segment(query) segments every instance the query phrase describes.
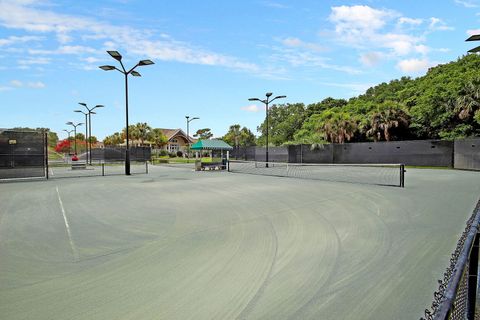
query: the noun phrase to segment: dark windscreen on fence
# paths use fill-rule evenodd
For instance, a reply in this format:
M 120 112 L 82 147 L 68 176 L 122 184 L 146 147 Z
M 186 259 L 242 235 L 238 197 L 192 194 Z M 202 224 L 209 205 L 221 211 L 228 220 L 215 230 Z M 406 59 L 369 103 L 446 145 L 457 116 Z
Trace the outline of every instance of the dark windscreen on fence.
M 20 178 L 45 177 L 45 161 L 46 157 L 45 140 L 45 133 L 36 131 L 24 131 L 0 130 L 0 179 L 15 179 Z
M 125 160 L 125 147 L 106 147 L 104 148 L 96 148 L 91 151 L 92 156 L 92 160 L 102 160 L 107 162 L 110 161 L 120 161 Z M 151 155 L 151 147 L 130 147 L 130 161 L 150 161 Z

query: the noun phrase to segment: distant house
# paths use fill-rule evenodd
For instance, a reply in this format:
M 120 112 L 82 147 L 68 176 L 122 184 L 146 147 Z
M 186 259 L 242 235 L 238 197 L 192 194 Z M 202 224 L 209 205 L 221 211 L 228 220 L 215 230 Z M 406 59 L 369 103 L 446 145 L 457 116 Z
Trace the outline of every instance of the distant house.
M 175 152 L 180 151 L 184 152 L 187 151 L 188 141 L 192 144 L 196 142 L 197 140 L 191 137 L 187 137 L 187 134 L 181 129 L 168 129 L 160 128 L 164 135 L 167 137 L 168 141 L 166 145 L 161 148 L 170 152 Z

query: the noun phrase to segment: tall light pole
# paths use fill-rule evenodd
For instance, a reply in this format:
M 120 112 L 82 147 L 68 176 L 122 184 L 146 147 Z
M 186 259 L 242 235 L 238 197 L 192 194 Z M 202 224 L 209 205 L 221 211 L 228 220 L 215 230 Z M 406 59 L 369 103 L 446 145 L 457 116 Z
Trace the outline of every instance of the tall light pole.
M 77 151 L 76 136 L 77 135 L 76 130 L 77 126 L 80 126 L 84 123 L 78 123 L 76 124 L 70 121 L 65 124 L 70 125 L 74 127 L 74 152 L 76 156 L 77 153 Z
M 91 140 L 92 136 L 91 131 L 91 114 L 97 114 L 93 110 L 97 108 L 102 108 L 105 106 L 103 105 L 97 105 L 94 107 L 90 109 L 87 105 L 86 103 L 79 102 L 79 104 L 85 107 L 88 111 L 88 118 L 89 136 L 89 140 L 88 138 L 89 144 L 88 142 L 89 146 L 90 158 L 89 156 L 90 161 L 90 165 L 91 165 L 92 157 L 91 153 L 92 151 L 91 145 L 92 141 Z M 76 110 L 76 112 L 81 112 L 80 110 Z
M 269 100 L 273 93 L 269 92 L 267 93 L 266 94 L 266 99 L 262 100 L 257 98 L 251 98 L 247 100 L 252 101 L 257 101 L 261 102 L 265 105 L 266 111 L 266 167 L 268 167 L 269 157 L 269 146 L 268 139 L 269 133 L 268 135 L 269 130 L 269 126 L 268 122 L 269 116 L 268 118 L 269 112 L 269 103 L 273 102 L 274 100 L 282 98 L 286 98 L 286 96 L 285 95 L 279 96 L 274 97 L 273 99 Z
M 194 120 L 199 119 L 201 118 L 196 117 L 191 118 L 193 119 L 188 119 L 191 117 L 189 116 L 185 116 L 187 124 L 187 131 L 188 149 L 187 156 L 188 160 L 187 160 L 189 163 L 190 153 L 190 144 L 189 127 L 189 123 Z
M 70 140 L 70 136 L 71 132 L 75 131 L 73 130 L 69 130 L 63 129 L 63 131 L 67 132 L 68 136 L 69 148 L 69 156 L 71 153 L 71 149 Z
M 85 115 L 85 138 L 86 156 L 86 161 L 88 164 L 88 145 L 87 141 L 88 137 L 88 113 L 84 112 L 80 110 L 74 110 L 74 112 L 76 112 L 81 113 Z
M 125 102 L 126 108 L 126 145 L 125 168 L 125 174 L 130 176 L 130 161 L 129 138 L 129 132 L 128 109 L 128 75 L 136 76 L 140 77 L 141 75 L 136 71 L 133 70 L 138 66 L 142 66 L 151 65 L 155 63 L 150 60 L 141 60 L 133 67 L 127 71 L 124 66 L 122 62 L 122 55 L 117 51 L 107 51 L 108 54 L 120 63 L 122 70 L 119 69 L 114 66 L 109 65 L 105 65 L 98 67 L 105 71 L 116 70 L 124 74 L 125 80 L 125 98 L 126 104 Z

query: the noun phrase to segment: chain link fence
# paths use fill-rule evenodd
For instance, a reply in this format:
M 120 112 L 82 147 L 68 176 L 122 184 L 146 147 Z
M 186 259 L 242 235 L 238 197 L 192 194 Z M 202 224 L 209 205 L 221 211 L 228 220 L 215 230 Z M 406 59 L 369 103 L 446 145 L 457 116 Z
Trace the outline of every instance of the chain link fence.
M 450 263 L 445 272 L 442 280 L 438 280 L 439 286 L 438 290 L 434 292 L 434 296 L 432 304 L 430 308 L 425 310 L 424 315 L 420 320 L 445 320 L 450 319 L 454 320 L 461 319 L 475 320 L 475 313 L 477 296 L 478 278 L 479 238 L 480 206 L 480 200 L 468 222 L 465 229 L 457 244 L 455 251 L 451 254 Z

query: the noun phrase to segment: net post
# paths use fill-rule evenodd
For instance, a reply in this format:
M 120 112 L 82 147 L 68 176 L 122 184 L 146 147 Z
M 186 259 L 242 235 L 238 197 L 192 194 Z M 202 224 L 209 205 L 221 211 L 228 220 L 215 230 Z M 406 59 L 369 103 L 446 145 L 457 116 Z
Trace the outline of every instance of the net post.
M 45 175 L 46 179 L 49 179 L 49 175 L 48 158 L 48 134 L 46 130 L 44 133 L 44 150 L 45 154 L 44 158 L 45 164 Z
M 227 172 L 230 172 L 230 159 L 227 159 Z
M 102 169 L 102 176 L 105 176 L 104 163 L 104 162 L 101 163 Z
M 146 171 L 146 174 L 148 174 L 148 161 L 145 161 L 145 163 L 146 169 L 145 167 Z
M 405 176 L 405 166 L 406 165 L 402 164 L 400 166 L 400 187 L 404 188 Z
M 470 254 L 469 263 L 468 286 L 468 290 L 467 295 L 468 293 L 467 320 L 474 320 L 475 318 L 476 301 L 477 289 L 478 267 L 479 249 L 479 234 L 477 231 L 471 253 Z

